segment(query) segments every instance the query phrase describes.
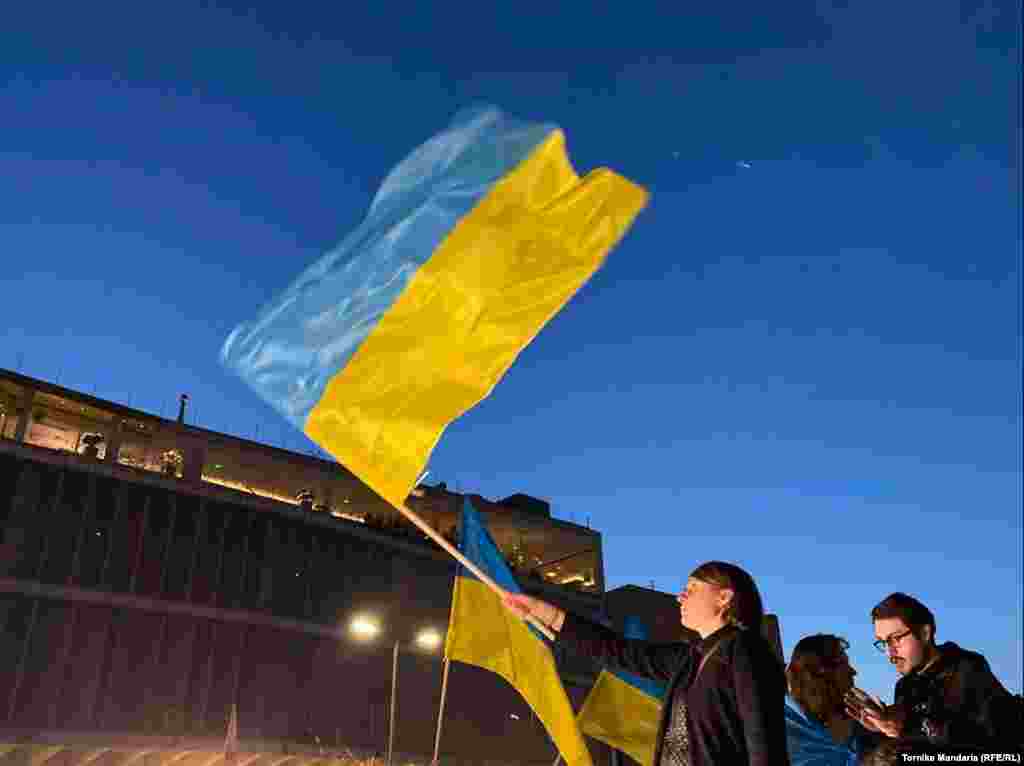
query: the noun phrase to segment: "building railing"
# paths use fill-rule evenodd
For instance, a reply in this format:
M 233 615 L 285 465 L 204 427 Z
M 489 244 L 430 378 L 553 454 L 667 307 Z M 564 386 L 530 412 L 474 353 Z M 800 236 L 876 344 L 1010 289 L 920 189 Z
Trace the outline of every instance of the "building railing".
M 222 478 L 203 474 L 200 486 L 208 488 L 216 487 L 219 493 L 227 493 L 229 501 L 250 503 L 255 499 L 297 512 L 308 513 L 310 518 L 342 524 L 349 528 L 354 524 L 377 535 L 386 537 L 394 541 L 440 553 L 440 547 L 413 525 L 397 515 L 360 514 L 334 510 L 327 511 L 301 499 L 264 491 Z M 28 442 L 17 444 L 10 440 L 0 439 L 0 443 L 48 454 L 83 468 L 100 468 L 128 474 L 145 481 L 172 482 L 174 490 L 192 492 L 199 488 L 193 483 L 182 481 L 180 472 L 158 469 L 156 463 L 141 465 L 122 460 L 112 462 L 69 450 L 52 448 Z M 587 579 L 584 569 L 573 582 L 561 583 L 543 577 L 538 567 L 530 565 L 512 550 L 503 552 L 507 563 L 521 582 L 547 586 L 583 594 L 600 595 L 600 590 L 596 582 Z M 457 544 L 458 539 L 452 524 L 441 533 L 450 543 Z

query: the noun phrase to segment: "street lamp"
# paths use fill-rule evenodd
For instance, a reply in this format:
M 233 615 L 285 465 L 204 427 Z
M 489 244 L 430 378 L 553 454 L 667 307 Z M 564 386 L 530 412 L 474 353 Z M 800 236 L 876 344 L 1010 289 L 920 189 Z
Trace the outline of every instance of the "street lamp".
M 428 628 L 420 631 L 416 637 L 416 644 L 422 649 L 432 651 L 440 647 L 442 639 L 440 632 L 432 628 Z
M 392 766 L 393 758 L 393 749 L 396 719 L 397 694 L 398 660 L 400 642 L 396 640 L 393 647 L 392 679 L 391 700 L 389 714 L 389 734 L 386 761 L 386 766 Z M 415 643 L 421 650 L 432 651 L 436 650 L 441 644 L 441 633 L 434 628 L 427 628 L 419 631 L 415 638 Z
M 362 640 L 370 640 L 376 637 L 380 631 L 379 623 L 375 619 L 368 615 L 358 615 L 350 622 L 350 631 L 358 638 Z
M 389 729 L 386 764 L 391 766 L 392 762 L 396 715 L 398 665 L 398 657 L 400 646 L 400 641 L 396 640 L 393 645 L 391 696 L 389 715 Z M 377 637 L 381 631 L 379 620 L 374 616 L 367 614 L 359 614 L 354 616 L 349 624 L 349 632 L 360 641 L 371 641 Z M 443 639 L 442 633 L 434 628 L 423 628 L 415 636 L 415 646 L 423 651 L 434 652 L 441 646 Z

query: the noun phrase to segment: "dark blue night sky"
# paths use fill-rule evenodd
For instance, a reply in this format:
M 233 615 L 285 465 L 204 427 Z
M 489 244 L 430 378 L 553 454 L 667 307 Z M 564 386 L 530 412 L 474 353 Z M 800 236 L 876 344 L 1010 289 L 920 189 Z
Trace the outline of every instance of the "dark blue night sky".
M 579 171 L 605 164 L 650 188 L 652 202 L 604 268 L 530 346 L 489 399 L 450 428 L 431 460 L 431 479 L 494 498 L 523 491 L 551 500 L 555 514 L 602 530 L 609 586 L 632 582 L 676 591 L 694 565 L 710 558 L 736 561 L 756 575 L 769 609 L 780 616 L 786 652 L 806 633 L 845 634 L 863 687 L 890 699 L 896 674 L 871 646 L 870 608 L 893 589 L 915 593 L 935 610 L 940 638 L 983 652 L 1007 687 L 1021 692 L 1022 617 L 1019 8 L 1015 2 L 719 2 L 694 13 L 687 3 L 378 3 L 181 3 L 22 3 L 5 9 L 0 24 L 0 252 L 3 262 L 0 365 L 169 416 L 181 391 L 190 393 L 200 425 L 306 450 L 312 446 L 217 363 L 224 336 L 359 222 L 387 170 L 467 105 L 486 101 L 519 116 L 560 123 Z

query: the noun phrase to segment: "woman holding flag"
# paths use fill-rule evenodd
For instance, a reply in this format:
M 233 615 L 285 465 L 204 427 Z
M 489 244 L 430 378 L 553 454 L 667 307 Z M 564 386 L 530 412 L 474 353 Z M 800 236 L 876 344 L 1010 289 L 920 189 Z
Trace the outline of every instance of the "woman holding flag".
M 786 685 L 784 672 L 772 648 L 759 632 L 764 610 L 759 592 L 751 576 L 737 565 L 716 561 L 703 564 L 693 571 L 679 597 L 681 624 L 700 634 L 701 641 L 661 644 L 625 638 L 610 630 L 541 600 L 522 594 L 505 593 L 505 604 L 521 617 L 532 617 L 552 628 L 558 643 L 607 665 L 667 683 L 654 755 L 654 766 L 789 766 L 784 718 Z

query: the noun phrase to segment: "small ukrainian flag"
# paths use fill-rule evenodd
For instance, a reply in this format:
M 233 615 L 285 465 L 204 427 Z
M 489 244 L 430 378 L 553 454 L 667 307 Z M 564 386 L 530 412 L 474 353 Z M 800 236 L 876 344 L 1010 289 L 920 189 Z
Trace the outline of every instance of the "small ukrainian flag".
M 461 566 L 455 580 L 450 622 L 446 640 L 445 657 L 490 670 L 506 680 L 532 708 L 552 739 L 567 766 L 592 766 L 591 756 L 580 730 L 569 699 L 561 682 L 552 652 L 537 632 L 507 609 L 499 595 Z M 464 501 L 460 547 L 464 555 L 505 590 L 515 593 L 522 592 L 479 515 L 467 497 Z

